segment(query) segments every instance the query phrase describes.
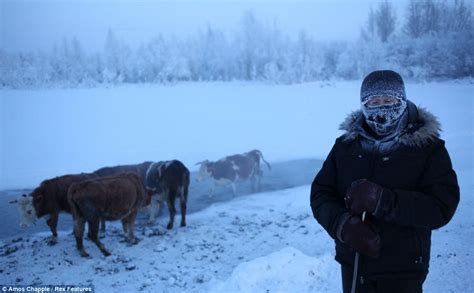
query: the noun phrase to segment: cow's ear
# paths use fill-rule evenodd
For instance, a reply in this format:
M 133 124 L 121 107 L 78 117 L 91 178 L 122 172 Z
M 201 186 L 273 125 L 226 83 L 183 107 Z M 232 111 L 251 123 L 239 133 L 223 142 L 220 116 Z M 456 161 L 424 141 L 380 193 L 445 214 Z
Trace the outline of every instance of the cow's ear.
M 18 202 L 18 200 L 16 199 L 14 200 L 13 200 L 8 203 L 13 204 L 19 203 Z
M 27 194 L 22 194 L 22 197 L 27 197 Z

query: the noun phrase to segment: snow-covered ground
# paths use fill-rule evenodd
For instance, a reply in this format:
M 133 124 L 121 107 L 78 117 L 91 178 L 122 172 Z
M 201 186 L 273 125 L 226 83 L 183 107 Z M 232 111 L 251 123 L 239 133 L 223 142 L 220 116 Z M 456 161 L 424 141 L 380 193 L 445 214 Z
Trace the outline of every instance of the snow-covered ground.
M 75 242 L 69 231 L 64 231 L 59 238 L 59 243 L 54 247 L 47 246 L 43 240 L 50 233 L 43 233 L 2 242 L 2 275 L 5 283 L 38 284 L 94 284 L 98 292 L 105 292 L 109 288 L 114 288 L 118 291 L 134 292 L 142 288 L 152 292 L 207 291 L 212 289 L 223 293 L 218 288 L 237 288 L 235 282 L 250 281 L 239 273 L 233 274 L 233 279 L 226 281 L 238 264 L 250 261 L 255 264 L 246 264 L 255 269 L 245 272 L 252 275 L 255 281 L 259 282 L 259 263 L 267 260 L 253 260 L 288 247 L 293 247 L 317 260 L 311 268 L 314 275 L 308 270 L 307 277 L 316 280 L 320 276 L 325 282 L 309 284 L 315 288 L 329 288 L 328 283 L 336 287 L 338 277 L 336 264 L 331 259 L 332 243 L 329 237 L 314 223 L 308 203 L 309 186 L 298 188 L 241 197 L 229 202 L 217 204 L 201 212 L 188 216 L 188 227 L 165 230 L 166 219 L 161 220 L 155 227 L 137 227 L 137 236 L 142 239 L 138 245 L 130 247 L 119 241 L 124 238 L 119 224 L 107 228 L 107 235 L 103 241 L 114 255 L 104 258 L 92 242 L 86 240 L 85 245 L 92 258 L 84 259 L 79 256 L 75 248 Z M 281 274 L 281 265 L 268 264 L 266 279 L 273 274 Z M 283 251 L 281 260 L 295 258 L 289 249 Z M 280 281 L 286 283 L 292 281 L 285 278 Z M 299 259 L 308 257 L 297 255 Z M 322 262 L 325 266 L 318 270 Z
M 269 161 L 314 157 L 324 158 L 339 132 L 336 127 L 350 111 L 358 108 L 358 82 L 327 84 L 314 83 L 289 86 L 273 86 L 258 84 L 187 84 L 172 86 L 131 86 L 107 89 L 23 91 L 1 91 L 2 135 L 2 188 L 30 188 L 45 178 L 64 173 L 89 171 L 101 166 L 155 159 L 180 158 L 190 166 L 204 158 L 216 159 L 224 155 L 259 147 Z M 137 225 L 138 244 L 130 247 L 121 241 L 123 237 L 119 223 L 109 225 L 104 243 L 113 254 L 105 259 L 91 242 L 85 241 L 86 248 L 92 257 L 85 259 L 78 255 L 70 229 L 60 232 L 59 243 L 52 247 L 46 245 L 47 232 L 0 239 L 0 284 L 44 285 L 49 284 L 93 284 L 98 292 L 148 291 L 155 292 L 340 292 L 340 276 L 338 264 L 333 260 L 334 252 L 333 242 L 312 217 L 309 205 L 309 185 L 294 188 L 241 196 L 217 203 L 188 216 L 188 227 L 166 231 L 166 218 L 162 218 L 153 226 Z M 443 126 L 442 136 L 446 140 L 461 187 L 461 201 L 456 215 L 448 225 L 434 232 L 430 273 L 424 287 L 426 292 L 473 292 L 474 252 L 471 243 L 474 238 L 473 168 L 474 116 L 472 83 L 446 83 L 406 84 L 409 98 L 438 115 Z

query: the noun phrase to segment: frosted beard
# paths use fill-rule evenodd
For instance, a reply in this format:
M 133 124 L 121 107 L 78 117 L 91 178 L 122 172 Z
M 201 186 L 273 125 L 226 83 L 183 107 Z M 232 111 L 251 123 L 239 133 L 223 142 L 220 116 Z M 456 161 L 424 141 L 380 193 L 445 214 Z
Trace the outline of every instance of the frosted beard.
M 399 99 L 397 103 L 392 105 L 372 106 L 368 106 L 364 103 L 361 104 L 363 114 L 364 114 L 366 122 L 369 126 L 377 135 L 382 137 L 390 134 L 395 131 L 398 125 L 400 118 L 406 109 L 407 107 L 407 101 Z

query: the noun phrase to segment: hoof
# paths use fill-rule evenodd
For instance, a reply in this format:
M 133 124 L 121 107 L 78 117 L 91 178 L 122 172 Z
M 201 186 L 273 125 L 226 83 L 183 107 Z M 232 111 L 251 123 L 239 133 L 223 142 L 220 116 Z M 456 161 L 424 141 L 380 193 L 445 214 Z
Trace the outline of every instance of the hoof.
M 102 251 L 103 255 L 106 257 L 111 255 L 111 253 L 107 251 Z
M 146 223 L 146 225 L 150 226 L 154 225 L 154 222 L 156 221 L 152 220 L 148 220 Z
M 133 238 L 133 239 L 127 241 L 130 246 L 138 244 L 139 242 L 137 238 Z
M 48 240 L 47 243 L 49 246 L 52 246 L 57 244 L 57 240 L 56 238 L 52 238 Z
M 182 224 L 179 226 L 184 227 L 186 226 L 186 223 L 180 223 Z
M 173 228 L 173 223 L 172 225 L 171 223 L 167 225 L 167 229 L 170 230 Z
M 84 250 L 80 251 L 81 258 L 82 257 L 89 257 L 89 254 Z

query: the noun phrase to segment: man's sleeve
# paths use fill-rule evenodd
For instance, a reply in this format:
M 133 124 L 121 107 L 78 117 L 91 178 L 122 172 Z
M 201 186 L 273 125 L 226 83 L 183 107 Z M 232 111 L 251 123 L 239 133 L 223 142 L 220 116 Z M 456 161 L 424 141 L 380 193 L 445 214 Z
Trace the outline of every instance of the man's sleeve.
M 459 188 L 456 175 L 453 169 L 449 155 L 445 147 L 444 141 L 438 140 L 436 144 L 427 160 L 424 172 L 420 182 L 420 191 L 415 191 L 383 188 L 379 204 L 374 213 L 374 217 L 383 218 L 385 221 L 401 225 L 429 228 L 434 229 L 439 228 L 447 224 L 453 216 L 459 202 L 460 196 Z
M 343 202 L 338 198 L 337 191 L 337 169 L 335 157 L 338 142 L 337 140 L 325 161 L 321 169 L 312 183 L 310 201 L 313 214 L 316 220 L 319 222 L 332 238 L 340 238 L 341 222 L 347 220 L 348 214 Z

